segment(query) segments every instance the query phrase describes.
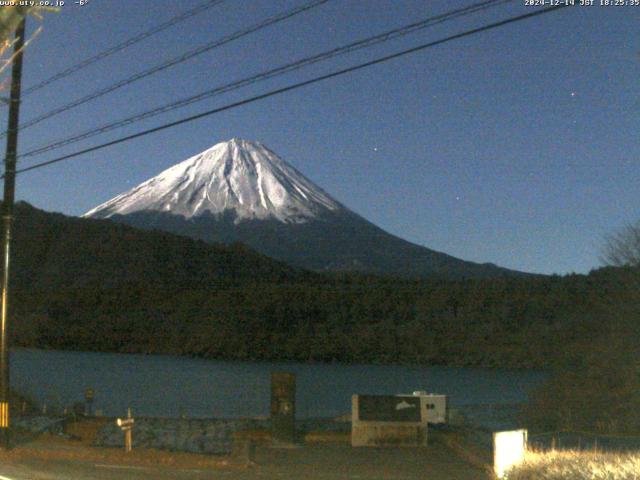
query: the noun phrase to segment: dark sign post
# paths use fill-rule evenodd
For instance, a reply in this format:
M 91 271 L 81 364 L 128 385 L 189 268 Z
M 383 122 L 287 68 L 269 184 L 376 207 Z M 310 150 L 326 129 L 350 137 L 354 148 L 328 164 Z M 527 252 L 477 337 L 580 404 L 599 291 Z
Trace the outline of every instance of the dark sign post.
M 296 442 L 295 421 L 295 408 L 296 378 L 294 374 L 282 372 L 273 372 L 271 379 L 271 412 L 272 434 L 275 443 L 292 444 Z

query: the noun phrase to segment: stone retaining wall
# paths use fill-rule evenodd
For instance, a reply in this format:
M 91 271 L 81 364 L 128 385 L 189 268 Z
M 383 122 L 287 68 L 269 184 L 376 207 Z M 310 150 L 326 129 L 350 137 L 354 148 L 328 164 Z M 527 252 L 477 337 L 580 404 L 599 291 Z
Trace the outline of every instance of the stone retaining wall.
M 235 432 L 247 430 L 270 430 L 270 420 L 240 419 L 183 419 L 161 418 L 136 418 L 133 433 L 133 447 L 153 448 L 196 453 L 215 454 L 227 454 L 232 451 Z M 297 422 L 297 429 L 301 432 L 316 431 L 350 431 L 350 423 L 336 422 L 330 419 L 308 419 Z M 96 446 L 117 447 L 124 447 L 124 435 L 115 422 L 111 422 L 99 431 L 95 442 Z
M 54 434 L 63 434 L 65 419 L 60 417 L 36 416 L 29 417 L 25 416 L 23 417 L 16 417 L 11 420 L 11 426 L 31 432 L 38 433 L 48 432 Z

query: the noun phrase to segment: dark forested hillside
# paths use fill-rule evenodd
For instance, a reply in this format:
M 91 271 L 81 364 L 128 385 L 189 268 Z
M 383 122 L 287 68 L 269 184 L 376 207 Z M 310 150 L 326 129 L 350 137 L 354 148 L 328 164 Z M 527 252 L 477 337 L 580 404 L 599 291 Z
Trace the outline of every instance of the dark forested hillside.
M 44 212 L 20 202 L 16 214 L 13 254 L 15 263 L 13 274 L 16 283 L 38 289 L 91 289 L 108 289 L 136 285 L 142 288 L 168 288 L 172 289 L 207 288 L 217 284 L 231 284 L 257 278 L 268 282 L 295 281 L 310 276 L 306 272 L 269 259 L 240 244 L 228 246 L 214 245 L 159 231 L 143 231 L 112 222 L 78 218 Z
M 618 320 L 626 322 L 625 307 L 639 300 L 640 278 L 636 270 L 607 268 L 584 275 L 452 281 L 437 280 L 423 281 L 360 275 L 322 275 L 296 270 L 266 258 L 242 246 L 216 246 L 160 232 L 141 231 L 111 222 L 63 217 L 22 205 L 17 215 L 15 244 L 13 344 L 41 348 L 170 353 L 229 359 L 418 363 L 429 364 L 547 367 L 564 351 L 614 329 Z
M 285 223 L 275 220 L 245 220 L 237 223 L 235 216 L 230 213 L 222 216 L 206 215 L 188 219 L 165 212 L 137 212 L 127 215 L 113 215 L 112 220 L 139 228 L 161 230 L 210 242 L 224 243 L 241 242 L 263 254 L 291 265 L 319 272 L 354 272 L 405 277 L 458 279 L 532 276 L 525 273 L 499 267 L 490 263 L 481 264 L 464 260 L 417 245 L 392 235 L 351 211 L 326 212 L 312 221 L 300 223 Z

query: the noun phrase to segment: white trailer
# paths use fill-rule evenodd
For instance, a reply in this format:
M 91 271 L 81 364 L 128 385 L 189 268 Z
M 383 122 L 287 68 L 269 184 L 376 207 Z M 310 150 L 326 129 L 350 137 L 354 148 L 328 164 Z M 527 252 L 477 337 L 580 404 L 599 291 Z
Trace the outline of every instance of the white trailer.
M 427 393 L 426 391 L 415 391 L 410 395 L 397 395 L 400 396 L 406 396 L 419 397 L 422 410 L 423 410 L 423 418 L 426 418 L 428 423 L 435 424 L 442 424 L 447 423 L 447 396 L 442 394 Z

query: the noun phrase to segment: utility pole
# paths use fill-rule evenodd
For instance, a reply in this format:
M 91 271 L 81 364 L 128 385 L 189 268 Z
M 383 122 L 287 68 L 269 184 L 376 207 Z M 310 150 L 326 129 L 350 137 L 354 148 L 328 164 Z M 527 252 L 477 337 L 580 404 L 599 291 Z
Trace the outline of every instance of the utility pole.
M 8 129 L 5 160 L 4 193 L 2 209 L 3 231 L 3 266 L 0 319 L 0 440 L 4 449 L 10 449 L 9 412 L 9 400 L 10 390 L 8 325 L 9 315 L 9 277 L 11 236 L 15 190 L 16 164 L 22 67 L 22 63 L 26 18 L 25 16 L 20 23 L 15 33 L 14 56 L 12 68 L 12 75 L 8 121 Z

